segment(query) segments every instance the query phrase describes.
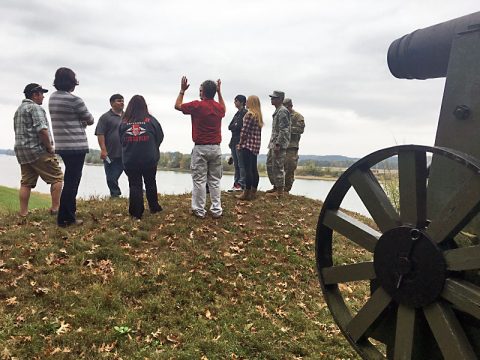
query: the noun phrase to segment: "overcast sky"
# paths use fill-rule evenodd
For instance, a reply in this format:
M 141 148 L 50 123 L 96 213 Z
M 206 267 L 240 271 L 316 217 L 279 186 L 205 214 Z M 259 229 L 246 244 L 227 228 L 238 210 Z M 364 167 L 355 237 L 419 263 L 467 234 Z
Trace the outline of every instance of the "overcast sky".
M 52 85 L 56 69 L 63 66 L 73 68 L 80 83 L 74 93 L 83 99 L 96 120 L 109 108 L 108 97 L 117 91 L 125 96 L 126 102 L 137 93 L 146 98 L 150 111 L 162 124 L 166 136 L 160 151 L 178 151 L 189 154 L 192 146 L 190 118 L 173 109 L 182 75 L 186 75 L 192 85 L 185 95 L 185 101 L 198 99 L 198 87 L 203 80 L 221 78 L 227 110 L 222 129 L 222 149 L 226 154 L 231 133 L 227 127 L 236 110 L 232 102 L 236 94 L 259 95 L 266 124 L 263 130 L 261 153 L 265 153 L 271 129 L 271 115 L 274 109 L 268 96 L 274 90 L 282 90 L 293 99 L 294 108 L 305 116 L 306 128 L 300 144 L 300 154 L 364 156 L 376 150 L 397 144 L 418 144 L 433 145 L 445 79 L 425 80 L 398 80 L 390 74 L 386 61 L 387 50 L 392 41 L 414 30 L 478 11 L 478 0 L 435 1 L 431 0 L 339 0 L 335 1 L 313 0 L 246 0 L 242 1 L 154 0 L 117 1 L 105 0 L 0 0 L 0 62 L 1 70 L 0 93 L 0 117 L 5 126 L 0 134 L 0 148 L 14 148 L 13 115 L 23 96 L 22 92 L 26 83 L 37 82 L 50 90 L 43 104 L 48 112 L 48 96 L 55 90 Z M 94 126 L 87 128 L 90 148 L 98 149 Z

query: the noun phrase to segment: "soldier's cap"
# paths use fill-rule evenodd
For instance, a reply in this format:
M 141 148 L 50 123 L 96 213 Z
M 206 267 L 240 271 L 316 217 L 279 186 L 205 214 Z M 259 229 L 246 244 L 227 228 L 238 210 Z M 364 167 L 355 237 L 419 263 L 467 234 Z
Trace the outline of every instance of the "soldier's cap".
M 272 98 L 279 98 L 284 99 L 285 95 L 285 93 L 281 91 L 276 90 L 272 92 L 274 93 L 270 95 L 268 95 Z
M 289 106 L 293 106 L 292 104 L 292 100 L 289 98 L 285 98 L 283 102 L 283 105 L 287 107 Z
M 36 83 L 31 83 L 27 85 L 26 86 L 23 92 L 24 92 L 25 95 L 30 95 L 37 92 L 45 93 L 49 91 L 47 90 L 42 88 L 42 86 Z

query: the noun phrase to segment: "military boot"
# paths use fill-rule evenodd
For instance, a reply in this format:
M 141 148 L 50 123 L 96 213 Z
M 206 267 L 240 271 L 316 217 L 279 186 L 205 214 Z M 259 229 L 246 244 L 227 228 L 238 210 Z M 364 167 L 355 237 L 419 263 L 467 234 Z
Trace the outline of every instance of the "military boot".
M 251 200 L 251 190 L 249 189 L 245 189 L 241 195 L 235 197 L 238 199 L 241 200 Z
M 282 187 L 276 187 L 275 190 L 275 192 L 271 192 L 266 194 L 268 196 L 274 197 L 272 196 L 278 197 L 283 196 L 284 192 L 284 188 Z

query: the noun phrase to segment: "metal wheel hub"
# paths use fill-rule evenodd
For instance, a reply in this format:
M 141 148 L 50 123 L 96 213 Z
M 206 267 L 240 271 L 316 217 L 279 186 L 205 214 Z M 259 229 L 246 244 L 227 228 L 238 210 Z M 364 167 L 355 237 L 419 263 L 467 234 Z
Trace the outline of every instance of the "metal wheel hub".
M 433 302 L 440 296 L 447 277 L 447 267 L 441 249 L 421 230 L 408 226 L 400 226 L 387 231 L 380 237 L 374 252 L 374 266 L 378 282 L 393 299 L 401 304 L 416 308 L 425 306 Z

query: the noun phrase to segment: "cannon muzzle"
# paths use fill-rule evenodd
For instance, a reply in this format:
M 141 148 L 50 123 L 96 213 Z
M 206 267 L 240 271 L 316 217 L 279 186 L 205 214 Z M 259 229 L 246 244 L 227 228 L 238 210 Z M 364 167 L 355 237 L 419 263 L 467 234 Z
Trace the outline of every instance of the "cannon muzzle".
M 424 79 L 446 77 L 452 42 L 455 36 L 459 33 L 466 31 L 472 30 L 480 26 L 480 12 L 470 14 L 422 29 L 417 30 L 394 41 L 389 47 L 387 59 L 389 68 L 392 74 L 397 78 L 410 79 Z

